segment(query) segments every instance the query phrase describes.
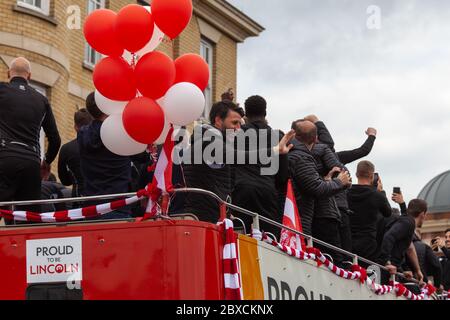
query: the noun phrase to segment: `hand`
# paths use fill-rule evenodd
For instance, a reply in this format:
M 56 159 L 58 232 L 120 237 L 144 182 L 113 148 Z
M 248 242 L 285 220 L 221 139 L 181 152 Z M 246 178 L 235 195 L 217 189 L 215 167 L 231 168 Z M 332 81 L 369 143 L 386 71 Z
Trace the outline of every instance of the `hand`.
M 377 130 L 374 128 L 369 127 L 366 131 L 366 134 L 369 136 L 375 136 L 376 138 L 377 134 Z
M 409 280 L 413 279 L 413 275 L 412 271 L 407 271 L 403 272 L 403 274 L 407 280 Z
M 396 203 L 398 204 L 402 204 L 405 203 L 404 199 L 402 194 L 398 194 L 394 193 L 392 196 L 392 200 Z
M 41 178 L 43 181 L 47 181 L 50 175 L 51 167 L 44 159 L 41 163 Z
M 319 122 L 319 118 L 315 115 L 310 115 L 306 117 L 303 119 L 311 122 L 315 124 L 315 123 Z
M 380 192 L 381 192 L 385 189 L 383 189 L 383 185 L 380 176 L 378 182 L 377 186 L 377 190 Z
M 385 267 L 389 270 L 388 271 L 391 275 L 395 275 L 397 272 L 397 267 L 391 264 L 387 264 Z
M 281 140 L 279 144 L 274 148 L 278 153 L 279 154 L 283 155 L 289 153 L 290 150 L 294 147 L 292 143 L 291 145 L 290 142 L 295 136 L 295 130 L 292 130 L 286 134 Z
M 443 249 L 441 248 L 445 247 L 445 243 L 444 239 L 443 239 L 440 237 L 435 237 L 436 241 L 433 246 L 437 248 Z
M 338 176 L 337 179 L 341 181 L 341 183 L 345 186 L 351 186 L 352 182 L 350 175 L 348 171 L 342 170 Z
M 418 281 L 419 281 L 419 285 L 422 286 L 424 285 L 424 276 L 422 272 L 420 271 L 422 270 L 418 270 L 415 272 L 415 276 Z
M 337 167 L 334 167 L 328 174 L 325 178 L 325 180 L 329 181 L 333 179 L 333 177 L 336 173 L 340 173 L 341 172 L 341 168 Z

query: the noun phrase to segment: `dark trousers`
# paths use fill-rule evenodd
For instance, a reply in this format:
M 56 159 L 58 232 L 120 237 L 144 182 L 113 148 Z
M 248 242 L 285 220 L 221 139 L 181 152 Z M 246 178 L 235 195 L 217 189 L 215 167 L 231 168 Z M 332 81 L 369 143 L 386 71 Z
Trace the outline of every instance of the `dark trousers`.
M 36 161 L 13 157 L 9 157 L 7 158 L 0 158 L 0 202 L 13 201 L 41 200 L 41 185 L 40 164 Z M 39 212 L 40 206 L 25 206 L 21 207 L 16 207 L 16 210 L 22 210 Z M 11 224 L 8 221 L 7 224 Z
M 341 248 L 351 253 L 353 248 L 352 244 L 352 240 L 351 227 L 348 213 L 348 209 L 346 209 L 340 208 L 341 218 L 341 222 L 339 227 L 341 242 Z
M 340 225 L 340 221 L 334 219 L 328 218 L 314 218 L 312 225 L 312 236 L 315 238 L 325 242 L 339 248 L 341 247 L 340 233 L 339 229 Z M 327 253 L 332 257 L 334 262 L 337 266 L 341 267 L 344 260 L 349 261 L 353 260 L 350 257 L 346 258 L 340 253 L 334 250 L 328 248 L 318 244 L 316 244 L 313 246 L 319 249 L 324 253 Z

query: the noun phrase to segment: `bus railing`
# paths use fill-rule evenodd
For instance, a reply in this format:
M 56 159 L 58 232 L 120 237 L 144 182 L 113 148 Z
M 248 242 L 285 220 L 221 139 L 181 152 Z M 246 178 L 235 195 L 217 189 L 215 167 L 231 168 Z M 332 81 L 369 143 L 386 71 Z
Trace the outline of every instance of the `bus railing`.
M 325 242 L 291 228 L 251 211 L 232 204 L 222 199 L 213 192 L 196 188 L 182 188 L 174 190 L 174 194 L 189 193 L 194 193 L 203 195 L 215 199 L 219 205 L 220 211 L 220 222 L 227 217 L 227 209 L 249 216 L 253 219 L 253 228 L 258 229 L 261 221 L 276 227 L 281 230 L 285 229 L 301 237 L 305 238 L 309 247 L 313 247 L 316 243 L 328 249 L 341 254 L 351 259 L 353 264 L 359 264 L 360 260 L 370 266 L 389 272 L 387 268 L 375 262 L 369 260 Z M 136 193 L 126 193 L 122 194 L 117 194 L 96 196 L 58 199 L 23 201 L 18 201 L 0 202 L 0 207 L 12 207 L 36 205 L 68 203 L 79 203 L 91 201 L 111 200 L 114 199 L 131 197 L 136 195 Z M 391 280 L 395 280 L 395 276 L 404 279 L 411 283 L 418 285 L 419 281 L 415 279 L 407 279 L 401 272 L 391 276 Z M 76 224 L 83 223 L 83 220 L 67 223 L 51 223 L 51 225 L 59 225 Z M 165 212 L 156 218 L 170 219 Z M 119 220 L 109 220 L 106 222 L 123 221 L 135 221 L 132 219 L 123 219 Z M 86 221 L 85 223 L 92 223 L 95 221 Z M 37 224 L 30 225 L 29 226 L 36 226 Z M 22 228 L 26 225 L 20 225 Z

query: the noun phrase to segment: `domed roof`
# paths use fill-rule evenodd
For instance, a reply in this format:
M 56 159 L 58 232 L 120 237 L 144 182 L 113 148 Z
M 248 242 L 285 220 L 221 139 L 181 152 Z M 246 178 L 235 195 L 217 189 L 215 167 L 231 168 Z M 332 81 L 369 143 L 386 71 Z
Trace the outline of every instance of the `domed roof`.
M 418 198 L 427 201 L 429 210 L 427 212 L 433 213 L 450 212 L 450 170 L 439 175 L 430 181 L 423 189 L 419 194 Z

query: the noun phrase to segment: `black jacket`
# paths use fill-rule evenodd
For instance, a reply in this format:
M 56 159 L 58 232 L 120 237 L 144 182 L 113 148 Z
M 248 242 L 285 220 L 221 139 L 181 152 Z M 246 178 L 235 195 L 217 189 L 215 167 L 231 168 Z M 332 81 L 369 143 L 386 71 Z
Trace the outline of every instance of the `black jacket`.
M 345 188 L 339 180 L 335 179 L 331 181 L 326 181 L 319 175 L 316 162 L 310 151 L 296 140 L 294 140 L 294 147 L 289 154 L 289 170 L 293 183 L 300 215 L 302 220 L 303 230 L 306 234 L 311 235 L 313 218 L 330 218 L 339 220 L 332 206 L 333 196 Z M 320 208 L 316 208 L 315 203 L 317 198 L 327 204 Z
M 353 185 L 347 194 L 349 209 L 353 211 L 353 215 L 350 215 L 350 220 L 352 233 L 352 237 L 355 241 L 359 238 L 370 238 L 376 241 L 377 229 L 377 225 L 380 215 L 386 217 L 390 217 L 392 213 L 392 209 L 386 196 L 385 192 L 378 192 L 376 188 L 372 186 L 360 185 Z
M 321 143 L 327 145 L 334 154 L 335 151 L 334 146 L 335 144 L 333 139 L 329 131 L 325 125 L 322 121 L 319 121 L 315 123 L 317 129 L 318 139 Z
M 80 161 L 80 154 L 77 139 L 76 139 L 62 146 L 60 152 L 58 160 L 58 172 L 59 178 L 62 184 L 66 186 L 72 186 L 72 196 L 77 197 L 83 196 L 84 192 L 83 193 L 84 183 L 83 176 L 81 172 Z
M 422 272 L 424 276 L 424 282 L 428 282 L 428 276 L 433 276 L 434 282 L 434 286 L 438 288 L 441 284 L 442 276 L 442 268 L 438 258 L 434 253 L 430 246 L 421 241 L 421 239 L 414 233 L 413 239 L 413 243 L 415 247 L 419 262 L 420 267 Z
M 407 250 L 411 244 L 414 235 L 415 227 L 415 219 L 408 215 L 406 216 L 400 216 L 392 226 L 385 234 L 383 240 L 381 248 L 381 253 L 379 261 L 381 265 L 386 265 L 387 261 L 391 261 L 391 263 L 401 270 L 401 266 L 402 266 L 405 260 L 405 255 Z
M 261 171 L 263 167 L 269 167 L 269 165 L 257 157 L 257 164 L 235 165 L 235 184 L 232 199 L 234 204 L 241 207 L 260 214 L 266 217 L 281 223 L 282 221 L 282 209 L 280 206 L 280 194 L 287 184 L 288 176 L 288 159 L 287 155 L 282 155 L 278 157 L 279 163 L 279 168 L 277 173 L 272 175 L 263 175 Z M 251 151 L 264 149 L 268 150 L 277 145 L 283 136 L 282 132 L 273 130 L 265 121 L 256 121 L 242 127 L 242 133 L 247 132 L 253 132 L 258 139 L 258 144 L 254 146 L 249 145 L 248 140 L 243 151 Z M 276 135 L 273 142 L 271 136 Z M 260 136 L 265 134 L 265 138 Z
M 78 134 L 77 138 L 80 154 L 80 160 L 81 171 L 84 181 L 84 192 L 86 196 L 126 193 L 130 191 L 131 177 L 131 165 L 132 157 L 120 156 L 113 153 L 106 148 L 101 140 L 100 133 L 102 122 L 95 120 L 89 126 L 82 127 Z M 142 163 L 148 160 L 148 154 L 145 153 L 132 158 L 140 159 Z
M 442 250 L 443 254 L 444 252 L 444 256 L 439 258 L 439 259 L 441 263 L 443 273 L 442 274 L 442 283 L 444 287 L 445 290 L 450 290 L 450 250 L 444 247 Z
M 48 148 L 44 158 L 48 164 L 52 163 L 58 154 L 61 142 L 53 113 L 47 98 L 28 85 L 28 83 L 24 78 L 16 77 L 9 83 L 0 83 L 0 157 L 19 157 L 40 162 L 40 131 L 42 127 L 48 139 Z
M 221 131 L 208 125 L 194 127 L 194 132 L 191 137 L 191 145 L 183 153 L 183 167 L 187 188 L 197 188 L 210 191 L 216 194 L 223 200 L 227 200 L 227 197 L 231 195 L 234 183 L 233 180 L 231 166 L 226 164 L 225 157 L 220 163 L 208 162 L 202 156 L 206 148 L 211 145 L 216 140 L 223 145 L 224 137 Z M 185 202 L 185 211 L 196 215 L 202 221 L 217 223 L 219 216 L 219 207 L 216 200 L 204 195 L 191 193 L 186 195 Z M 196 155 L 201 157 L 201 163 L 194 163 Z M 211 139 L 203 138 L 207 130 L 211 135 Z M 186 160 L 186 156 L 190 154 L 190 162 Z M 201 151 L 202 154 L 196 154 Z

